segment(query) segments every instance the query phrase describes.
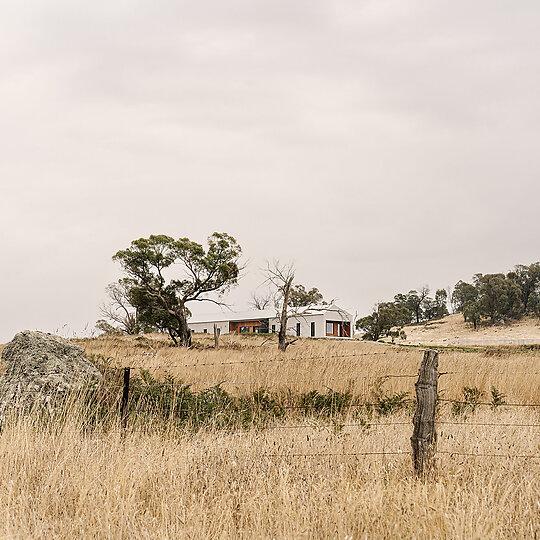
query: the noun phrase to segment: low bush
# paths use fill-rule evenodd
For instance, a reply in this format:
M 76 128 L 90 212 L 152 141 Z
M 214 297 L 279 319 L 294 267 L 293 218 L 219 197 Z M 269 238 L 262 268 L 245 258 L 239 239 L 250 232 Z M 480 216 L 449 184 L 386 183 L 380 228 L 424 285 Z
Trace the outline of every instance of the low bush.
M 186 427 L 196 430 L 206 426 L 222 429 L 245 428 L 254 426 L 263 428 L 272 422 L 289 415 L 315 416 L 319 418 L 335 421 L 349 414 L 353 406 L 355 416 L 388 415 L 408 407 L 410 403 L 407 391 L 387 396 L 379 388 L 376 399 L 368 403 L 362 396 L 355 396 L 349 391 L 341 392 L 328 388 L 325 393 L 318 390 L 297 394 L 291 391 L 278 393 L 261 388 L 245 395 L 237 396 L 226 391 L 220 384 L 198 391 L 193 391 L 190 385 L 169 375 L 159 380 L 143 369 L 139 374 L 131 375 L 129 397 L 125 414 L 130 425 L 142 427 L 159 423 L 165 427 Z M 119 411 L 122 393 L 123 369 L 111 368 L 104 362 L 100 367 L 104 379 L 98 384 L 87 388 L 83 395 L 83 421 L 88 429 L 100 427 L 107 429 L 118 425 Z
M 467 412 L 474 413 L 480 401 L 484 394 L 485 393 L 476 387 L 463 387 L 462 392 L 462 399 L 453 401 L 452 404 L 452 413 L 457 416 L 466 414 Z

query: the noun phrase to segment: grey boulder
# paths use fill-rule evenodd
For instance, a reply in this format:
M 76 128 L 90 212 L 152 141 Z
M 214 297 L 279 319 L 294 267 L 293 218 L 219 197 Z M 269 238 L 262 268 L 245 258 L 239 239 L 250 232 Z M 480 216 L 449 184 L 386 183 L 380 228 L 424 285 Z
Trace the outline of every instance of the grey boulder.
M 88 360 L 82 348 L 59 336 L 37 331 L 24 331 L 17 334 L 2 352 L 2 359 L 6 366 L 4 373 L 0 376 L 0 418 L 4 418 L 7 411 L 11 409 L 24 409 L 39 408 L 52 409 L 65 396 L 70 392 L 82 388 L 85 383 L 99 380 L 101 375 L 97 368 Z

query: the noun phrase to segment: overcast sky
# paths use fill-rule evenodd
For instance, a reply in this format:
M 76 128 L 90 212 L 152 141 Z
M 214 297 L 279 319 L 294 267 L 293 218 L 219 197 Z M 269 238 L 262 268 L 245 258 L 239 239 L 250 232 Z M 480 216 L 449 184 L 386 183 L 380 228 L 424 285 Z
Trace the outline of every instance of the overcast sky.
M 122 275 L 110 256 L 141 236 L 164 234 L 201 241 L 216 230 L 236 236 L 248 262 L 244 278 L 228 299 L 238 309 L 245 308 L 251 291 L 263 280 L 259 269 L 271 258 L 296 262 L 298 280 L 362 315 L 378 301 L 419 286 L 444 287 L 478 272 L 508 271 L 514 264 L 540 260 L 540 2 L 536 0 L 371 0 L 270 0 L 128 1 L 29 0 L 3 3 L 0 24 L 0 245 L 0 343 L 11 339 L 16 332 L 28 328 L 78 335 L 96 322 L 106 285 Z

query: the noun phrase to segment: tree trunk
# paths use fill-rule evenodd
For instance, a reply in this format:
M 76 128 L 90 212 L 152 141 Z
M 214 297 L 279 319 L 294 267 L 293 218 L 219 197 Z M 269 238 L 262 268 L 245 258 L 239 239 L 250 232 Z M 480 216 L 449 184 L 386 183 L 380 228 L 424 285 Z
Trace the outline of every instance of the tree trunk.
M 174 334 L 173 330 L 170 328 L 168 328 L 167 331 L 169 335 L 173 341 L 173 342 L 175 346 L 179 346 L 178 340 L 177 340 L 175 335 Z
M 293 279 L 292 277 L 285 282 L 283 290 L 283 302 L 281 315 L 280 320 L 280 328 L 278 336 L 278 350 L 285 352 L 289 344 L 287 340 L 286 333 L 288 318 L 288 305 L 291 287 Z
M 182 305 L 178 310 L 176 314 L 176 318 L 179 326 L 178 331 L 179 343 L 175 342 L 176 346 L 190 347 L 192 343 L 191 336 L 191 331 L 188 325 L 184 306 Z
M 285 307 L 283 311 L 282 309 L 282 314 L 280 320 L 280 329 L 278 335 L 278 349 L 281 351 L 286 351 L 288 344 L 286 336 L 286 332 L 287 318 L 286 308 Z

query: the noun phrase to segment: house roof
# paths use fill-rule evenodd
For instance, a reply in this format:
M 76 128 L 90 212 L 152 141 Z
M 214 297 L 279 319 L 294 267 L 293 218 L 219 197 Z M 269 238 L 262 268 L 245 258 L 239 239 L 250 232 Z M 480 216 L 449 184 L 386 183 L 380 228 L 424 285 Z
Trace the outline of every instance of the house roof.
M 233 311 L 196 315 L 189 319 L 188 323 L 203 323 L 252 320 L 266 319 L 275 318 L 279 316 L 276 309 L 266 309 L 262 310 L 257 310 L 241 311 L 237 312 Z M 322 315 L 331 312 L 338 312 L 348 318 L 351 317 L 349 313 L 335 305 L 323 305 L 313 306 L 301 311 L 301 315 Z

